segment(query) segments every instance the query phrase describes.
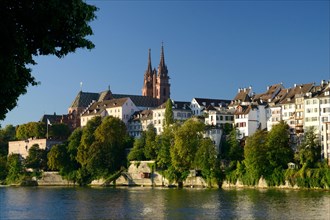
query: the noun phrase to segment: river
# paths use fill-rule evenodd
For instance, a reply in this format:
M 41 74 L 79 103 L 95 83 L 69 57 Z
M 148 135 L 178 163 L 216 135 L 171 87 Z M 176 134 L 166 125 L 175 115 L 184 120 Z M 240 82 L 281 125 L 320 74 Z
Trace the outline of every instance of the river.
M 304 190 L 244 189 L 178 189 L 137 187 L 123 188 L 92 188 L 70 187 L 0 187 L 0 219 L 126 219 L 269 219 L 330 219 L 330 191 Z

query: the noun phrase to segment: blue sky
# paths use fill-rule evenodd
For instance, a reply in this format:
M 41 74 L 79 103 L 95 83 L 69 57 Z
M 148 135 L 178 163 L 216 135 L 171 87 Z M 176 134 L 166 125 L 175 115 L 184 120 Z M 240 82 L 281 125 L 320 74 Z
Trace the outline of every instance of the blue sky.
M 252 86 L 254 92 L 264 92 L 268 85 L 283 82 L 285 87 L 291 87 L 295 84 L 315 82 L 319 84 L 322 79 L 330 79 L 329 66 L 329 37 L 329 1 L 183 1 L 85 1 L 98 6 L 97 19 L 91 23 L 94 33 L 90 38 L 97 46 L 91 51 L 80 49 L 75 53 L 60 59 L 50 56 L 36 58 L 38 65 L 32 67 L 35 78 L 42 83 L 38 86 L 28 88 L 28 93 L 19 98 L 18 106 L 8 114 L 6 119 L 0 122 L 2 127 L 8 124 L 16 125 L 39 120 L 43 114 L 66 114 L 68 108 L 80 89 L 80 82 L 83 82 L 82 90 L 86 92 L 101 92 L 110 87 L 113 93 L 140 95 L 143 83 L 143 75 L 147 67 L 148 49 L 151 48 L 152 66 L 157 68 L 160 58 L 161 42 L 164 42 L 165 60 L 169 70 L 171 89 L 171 98 L 178 101 L 191 101 L 193 97 L 227 99 L 232 99 L 236 94 L 238 88 Z

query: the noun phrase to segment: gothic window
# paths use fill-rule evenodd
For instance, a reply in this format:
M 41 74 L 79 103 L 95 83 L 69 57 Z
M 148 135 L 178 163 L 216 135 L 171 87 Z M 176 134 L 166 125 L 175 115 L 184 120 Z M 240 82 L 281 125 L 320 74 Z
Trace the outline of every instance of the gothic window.
M 163 95 L 166 96 L 166 88 L 163 88 Z

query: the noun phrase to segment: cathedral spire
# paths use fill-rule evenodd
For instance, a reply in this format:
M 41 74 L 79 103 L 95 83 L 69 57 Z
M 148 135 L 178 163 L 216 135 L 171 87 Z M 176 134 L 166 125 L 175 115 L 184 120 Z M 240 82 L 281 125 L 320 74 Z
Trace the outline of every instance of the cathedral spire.
M 165 67 L 165 63 L 164 52 L 164 48 L 163 43 L 162 41 L 161 50 L 161 56 L 160 61 L 160 65 L 163 69 Z
M 149 47 L 148 56 L 148 64 L 147 71 L 145 72 L 152 73 L 151 57 L 151 50 Z
M 164 48 L 163 43 L 162 41 L 161 50 L 161 54 L 160 63 L 158 69 L 158 76 L 161 77 L 166 77 L 168 72 L 165 63 Z

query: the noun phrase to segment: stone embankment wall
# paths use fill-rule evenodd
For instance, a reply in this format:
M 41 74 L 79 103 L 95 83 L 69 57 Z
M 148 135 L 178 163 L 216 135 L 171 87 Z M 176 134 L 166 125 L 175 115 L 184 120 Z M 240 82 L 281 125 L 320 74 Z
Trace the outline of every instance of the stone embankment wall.
M 63 179 L 58 172 L 43 172 L 42 177 L 36 181 L 39 186 L 73 186 L 74 184 L 73 182 Z
M 245 185 L 240 181 L 239 180 L 234 184 L 227 181 L 224 181 L 222 185 L 222 188 L 261 188 L 259 189 L 266 188 L 270 188 L 287 189 L 299 189 L 299 187 L 297 185 L 293 186 L 290 185 L 288 181 L 286 181 L 284 185 L 276 186 L 269 187 L 267 184 L 265 179 L 261 178 L 258 183 L 257 185 L 253 186 L 249 186 Z

